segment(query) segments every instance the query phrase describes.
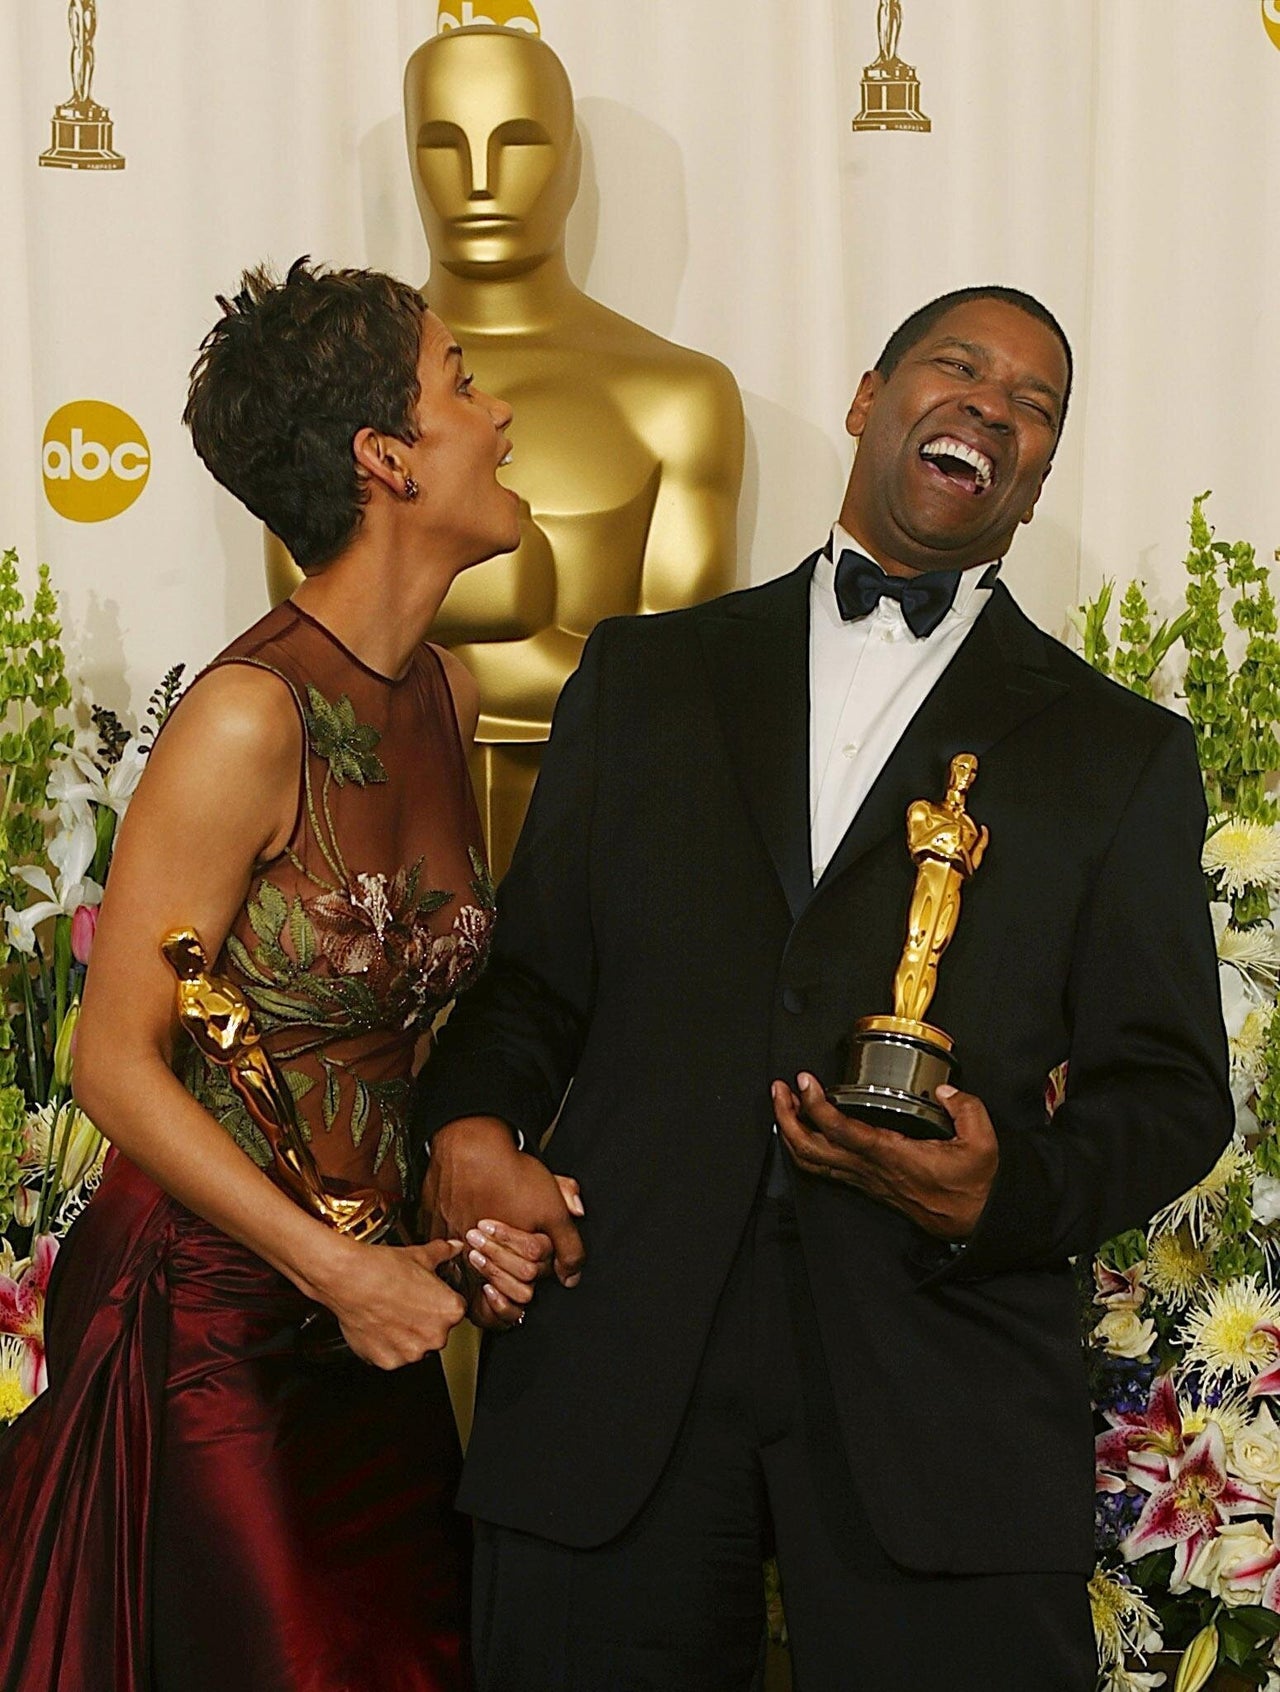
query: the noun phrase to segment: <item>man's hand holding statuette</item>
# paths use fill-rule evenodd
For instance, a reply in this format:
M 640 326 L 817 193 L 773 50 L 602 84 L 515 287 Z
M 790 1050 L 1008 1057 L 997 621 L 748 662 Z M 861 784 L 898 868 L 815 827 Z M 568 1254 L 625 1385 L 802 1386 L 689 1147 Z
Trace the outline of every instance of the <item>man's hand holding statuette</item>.
M 856 1187 L 872 1198 L 896 1208 L 931 1236 L 950 1241 L 965 1240 L 974 1231 L 990 1192 L 999 1160 L 997 1139 L 987 1110 L 978 1098 L 947 1086 L 937 1088 L 937 1097 L 956 1125 L 953 1140 L 917 1140 L 849 1118 L 828 1101 L 821 1084 L 803 1071 L 797 1079 L 798 1094 L 782 1081 L 773 1082 L 772 1093 L 777 1125 L 796 1164 L 806 1172 Z

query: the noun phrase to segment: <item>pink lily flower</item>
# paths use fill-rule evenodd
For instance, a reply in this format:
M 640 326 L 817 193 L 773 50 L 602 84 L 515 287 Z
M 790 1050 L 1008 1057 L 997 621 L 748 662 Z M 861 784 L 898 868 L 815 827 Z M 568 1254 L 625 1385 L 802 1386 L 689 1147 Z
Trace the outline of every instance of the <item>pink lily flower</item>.
M 1145 1291 L 1139 1283 L 1144 1264 L 1140 1261 L 1126 1270 L 1117 1270 L 1108 1266 L 1100 1258 L 1095 1260 L 1093 1267 L 1095 1290 L 1094 1303 L 1108 1309 L 1139 1309 L 1145 1298 Z
M 1112 1427 L 1095 1438 L 1095 1458 L 1098 1491 L 1119 1492 L 1130 1481 L 1148 1491 L 1169 1479 L 1171 1463 L 1187 1450 L 1181 1415 L 1171 1376 L 1166 1373 L 1153 1381 L 1146 1411 L 1134 1412 L 1107 1410 L 1103 1414 Z
M 1270 1367 L 1264 1370 L 1252 1380 L 1248 1388 L 1248 1397 L 1252 1398 L 1260 1396 L 1280 1394 L 1280 1327 L 1273 1323 L 1263 1323 L 1254 1326 L 1253 1333 L 1264 1333 L 1270 1337 L 1276 1348 L 1276 1357 Z
M 44 1309 L 51 1271 L 59 1244 L 52 1235 L 42 1235 L 35 1239 L 31 1261 L 19 1277 L 0 1276 L 0 1334 L 14 1335 L 24 1342 L 28 1352 L 20 1384 L 34 1398 L 44 1391 L 47 1384 L 44 1338 Z
M 1197 1551 L 1235 1514 L 1265 1511 L 1271 1503 L 1263 1494 L 1227 1476 L 1225 1442 L 1219 1424 L 1211 1421 L 1182 1455 L 1169 1459 L 1169 1479 L 1154 1488 L 1135 1526 L 1120 1548 L 1127 1562 L 1149 1552 L 1172 1547 L 1176 1555 L 1169 1590 L 1175 1594 L 1186 1589 L 1186 1572 Z

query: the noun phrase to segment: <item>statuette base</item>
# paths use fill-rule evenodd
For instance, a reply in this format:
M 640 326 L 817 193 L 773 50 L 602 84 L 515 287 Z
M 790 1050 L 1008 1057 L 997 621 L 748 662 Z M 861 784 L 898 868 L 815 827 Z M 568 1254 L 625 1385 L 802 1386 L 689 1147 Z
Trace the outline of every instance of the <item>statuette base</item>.
M 39 164 L 50 168 L 105 170 L 123 169 L 126 161 L 113 147 L 113 123 L 106 108 L 92 101 L 80 103 L 73 100 L 55 109 L 52 121 L 51 147 L 39 156 Z
M 847 1116 L 918 1139 L 946 1139 L 954 1137 L 954 1123 L 934 1097 L 936 1087 L 949 1082 L 955 1065 L 950 1037 L 927 1024 L 896 1016 L 882 1015 L 863 1018 L 855 1025 L 851 1045 L 849 1071 L 845 1082 L 828 1093 L 829 1100 Z

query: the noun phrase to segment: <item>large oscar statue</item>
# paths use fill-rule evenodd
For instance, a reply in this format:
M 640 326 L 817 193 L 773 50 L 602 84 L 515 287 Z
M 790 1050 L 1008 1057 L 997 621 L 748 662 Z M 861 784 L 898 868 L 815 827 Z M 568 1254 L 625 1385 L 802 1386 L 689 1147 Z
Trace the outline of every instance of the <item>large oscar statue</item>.
M 918 869 L 909 909 L 906 941 L 893 982 L 894 1013 L 861 1018 L 854 1027 L 847 1081 L 831 1092 L 832 1101 L 849 1116 L 919 1138 L 949 1138 L 954 1131 L 949 1115 L 935 1100 L 935 1087 L 950 1080 L 954 1064 L 951 1036 L 922 1021 L 936 992 L 938 965 L 959 924 L 962 886 L 979 868 L 988 844 L 988 831 L 967 815 L 966 795 L 977 775 L 978 759 L 968 752 L 951 759 L 946 795 L 939 804 L 922 798 L 909 805 L 906 820 L 908 850 Z
M 406 131 L 417 197 L 433 261 L 425 296 L 458 336 L 479 384 L 513 404 L 513 464 L 504 474 L 523 500 L 519 550 L 465 573 L 453 585 L 432 635 L 456 650 L 480 681 L 481 710 L 475 771 L 493 869 L 500 877 L 518 834 L 558 696 L 596 622 L 613 614 L 668 610 L 733 587 L 736 515 L 743 460 L 742 402 L 732 375 L 715 360 L 671 343 L 587 297 L 568 276 L 564 226 L 578 189 L 581 150 L 568 75 L 549 45 L 526 32 L 477 25 L 443 32 L 413 53 L 405 77 Z M 273 599 L 290 592 L 297 578 L 278 548 L 269 565 Z

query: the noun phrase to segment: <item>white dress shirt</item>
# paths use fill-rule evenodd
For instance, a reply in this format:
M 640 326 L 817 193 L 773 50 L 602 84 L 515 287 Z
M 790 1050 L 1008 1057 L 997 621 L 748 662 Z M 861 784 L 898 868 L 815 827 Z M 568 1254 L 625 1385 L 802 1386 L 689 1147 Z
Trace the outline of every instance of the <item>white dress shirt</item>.
M 812 578 L 810 603 L 810 831 L 813 881 L 817 883 L 876 779 L 920 706 L 958 651 L 987 602 L 995 573 L 978 565 L 962 573 L 953 606 L 930 636 L 920 639 L 909 630 L 898 601 L 885 597 L 865 618 L 844 622 L 835 595 L 835 561 L 846 548 L 868 555 L 839 524 L 834 526 L 827 554 L 819 555 Z

